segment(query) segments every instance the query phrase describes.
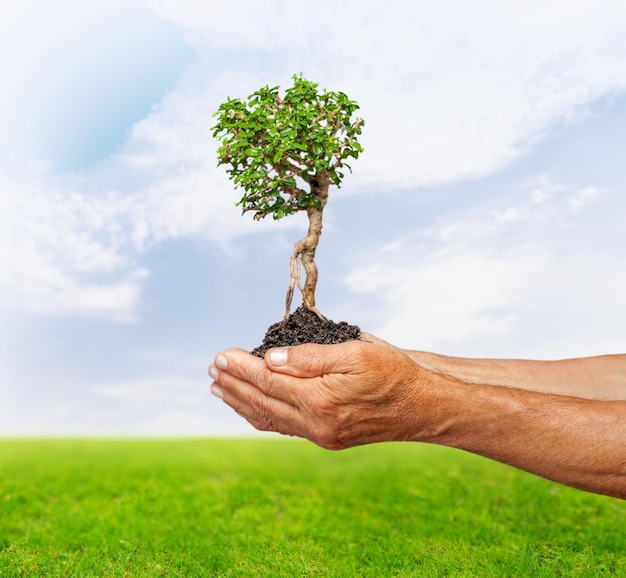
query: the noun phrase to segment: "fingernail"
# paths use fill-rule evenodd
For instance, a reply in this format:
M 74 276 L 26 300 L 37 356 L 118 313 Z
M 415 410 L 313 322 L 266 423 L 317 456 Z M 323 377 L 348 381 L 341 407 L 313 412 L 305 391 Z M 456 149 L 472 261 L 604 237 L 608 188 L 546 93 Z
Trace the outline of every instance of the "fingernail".
M 220 354 L 216 356 L 215 360 L 215 364 L 219 369 L 226 370 L 227 368 L 228 362 L 225 356 L 224 356 Z
M 277 348 L 279 349 L 274 349 L 269 352 L 269 359 L 272 364 L 276 366 L 281 366 L 286 364 L 287 362 L 288 353 L 287 349 L 283 348 Z
M 208 372 L 210 377 L 215 381 L 217 381 L 219 377 L 219 373 L 217 369 L 214 365 L 211 365 Z
M 211 387 L 211 393 L 216 397 L 222 400 L 223 400 L 224 394 L 223 396 L 223 391 L 220 387 L 215 384 L 214 383 Z

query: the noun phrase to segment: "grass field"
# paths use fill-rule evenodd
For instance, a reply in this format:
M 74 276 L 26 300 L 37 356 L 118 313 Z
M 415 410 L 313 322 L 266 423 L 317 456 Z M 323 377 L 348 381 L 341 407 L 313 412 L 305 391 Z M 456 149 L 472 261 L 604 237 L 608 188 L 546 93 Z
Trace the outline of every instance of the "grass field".
M 575 491 L 462 452 L 415 444 L 385 444 L 332 453 L 300 441 L 268 438 L 248 440 L 144 441 L 0 441 L 0 577 L 69 576 L 119 577 L 286 576 L 426 576 L 626 576 L 626 502 Z

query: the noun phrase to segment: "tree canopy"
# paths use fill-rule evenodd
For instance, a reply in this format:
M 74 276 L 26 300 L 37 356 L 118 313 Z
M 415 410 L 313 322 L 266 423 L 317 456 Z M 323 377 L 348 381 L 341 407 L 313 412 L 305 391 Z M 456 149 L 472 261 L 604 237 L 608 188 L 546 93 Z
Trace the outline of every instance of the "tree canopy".
M 357 158 L 363 150 L 357 139 L 362 132 L 363 120 L 351 118 L 359 106 L 342 92 L 319 91 L 317 83 L 310 82 L 299 75 L 293 75 L 294 86 L 286 90 L 282 98 L 279 93 L 279 87 L 263 87 L 244 100 L 230 98 L 216 111 L 217 122 L 213 128 L 213 136 L 219 140 L 218 165 L 231 165 L 227 171 L 235 186 L 244 190 L 244 194 L 237 204 L 245 211 L 254 211 L 254 219 L 261 219 L 270 213 L 275 220 L 319 204 L 312 186 L 320 177 L 339 187 L 344 176 L 344 166 L 351 170 L 345 159 Z

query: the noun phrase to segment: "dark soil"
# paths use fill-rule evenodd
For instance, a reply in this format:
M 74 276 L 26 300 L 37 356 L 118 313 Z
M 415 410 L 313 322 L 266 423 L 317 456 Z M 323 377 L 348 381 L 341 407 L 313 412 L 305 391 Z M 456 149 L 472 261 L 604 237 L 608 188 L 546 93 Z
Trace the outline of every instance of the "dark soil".
M 253 350 L 252 354 L 262 358 L 268 349 L 275 347 L 298 345 L 306 343 L 327 344 L 335 344 L 359 339 L 361 332 L 359 327 L 342 322 L 336 323 L 331 320 L 323 321 L 313 312 L 301 306 L 289 316 L 284 324 L 280 322 L 273 325 L 269 328 L 261 345 Z

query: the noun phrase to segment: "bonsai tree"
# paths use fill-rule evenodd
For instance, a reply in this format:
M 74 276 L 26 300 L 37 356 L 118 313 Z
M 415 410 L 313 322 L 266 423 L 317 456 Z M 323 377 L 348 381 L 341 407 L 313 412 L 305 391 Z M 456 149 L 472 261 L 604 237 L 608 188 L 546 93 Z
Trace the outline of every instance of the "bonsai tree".
M 236 204 L 242 207 L 242 212 L 253 211 L 255 221 L 270 215 L 276 220 L 300 211 L 306 211 L 309 223 L 307 235 L 296 243 L 290 259 L 291 280 L 286 299 L 285 320 L 289 318 L 295 285 L 300 288 L 304 307 L 314 312 L 321 319 L 325 319 L 317 309 L 315 294 L 318 277 L 315 255 L 322 229 L 322 217 L 331 184 L 340 187 L 345 167 L 352 171 L 346 160 L 351 157 L 356 159 L 363 150 L 357 139 L 362 132 L 363 120 L 351 116 L 360 107 L 341 92 L 318 91 L 318 84 L 305 80 L 301 74 L 293 76 L 294 86 L 286 90 L 283 98 L 279 94 L 279 87 L 263 87 L 244 100 L 229 98 L 214 115 L 218 121 L 212 128 L 214 137 L 221 143 L 218 149 L 218 165 L 226 165 L 229 177 L 237 187 L 243 189 L 244 194 Z M 305 276 L 303 284 L 301 278 L 302 268 Z

